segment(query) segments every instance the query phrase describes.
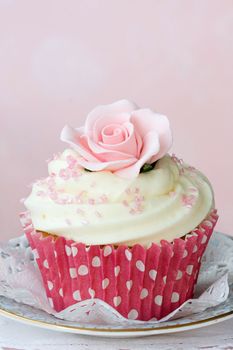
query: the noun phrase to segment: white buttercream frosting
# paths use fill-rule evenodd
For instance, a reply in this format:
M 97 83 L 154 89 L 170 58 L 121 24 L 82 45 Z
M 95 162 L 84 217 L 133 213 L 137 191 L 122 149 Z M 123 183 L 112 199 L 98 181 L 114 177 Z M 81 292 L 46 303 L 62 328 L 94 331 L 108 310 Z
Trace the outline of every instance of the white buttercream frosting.
M 206 177 L 197 170 L 183 163 L 174 156 L 167 155 L 158 161 L 154 169 L 146 173 L 140 173 L 135 179 L 124 179 L 108 171 L 92 172 L 87 171 L 77 166 L 78 153 L 71 149 L 67 149 L 48 163 L 49 176 L 33 184 L 32 192 L 25 201 L 25 206 L 30 212 L 32 221 L 36 230 L 50 233 L 90 245 L 99 244 L 126 244 L 130 246 L 136 243 L 145 245 L 165 239 L 171 241 L 188 233 L 197 227 L 206 217 L 214 205 L 213 192 L 210 184 Z

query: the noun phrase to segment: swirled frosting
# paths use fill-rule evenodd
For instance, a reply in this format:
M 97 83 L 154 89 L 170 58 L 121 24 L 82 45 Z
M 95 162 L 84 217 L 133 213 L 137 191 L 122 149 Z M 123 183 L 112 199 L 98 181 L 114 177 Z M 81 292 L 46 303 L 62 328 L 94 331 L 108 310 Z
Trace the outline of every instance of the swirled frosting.
M 145 246 L 152 242 L 159 242 L 162 238 L 171 241 L 186 234 L 199 225 L 206 217 L 214 205 L 213 191 L 207 178 L 197 170 L 182 162 L 174 156 L 166 155 L 157 162 L 154 169 L 146 173 L 141 173 L 134 179 L 124 179 L 108 171 L 91 172 L 77 166 L 78 153 L 70 148 L 61 153 L 48 163 L 49 176 L 45 179 L 37 181 L 33 185 L 31 193 L 24 203 L 30 213 L 33 224 L 36 230 L 50 233 L 90 245 L 101 244 L 126 244 L 130 246 L 138 242 Z

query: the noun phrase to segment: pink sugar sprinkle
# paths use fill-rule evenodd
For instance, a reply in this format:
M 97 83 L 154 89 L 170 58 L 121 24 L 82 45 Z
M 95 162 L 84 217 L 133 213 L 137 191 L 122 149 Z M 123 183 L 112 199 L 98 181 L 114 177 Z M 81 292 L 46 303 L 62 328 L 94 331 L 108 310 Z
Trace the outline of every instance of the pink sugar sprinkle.
M 174 153 L 173 152 L 171 158 L 174 162 L 178 163 L 178 159 Z
M 46 179 L 47 181 L 47 185 L 51 187 L 53 187 L 55 185 L 55 181 L 54 177 L 50 177 L 50 176 Z
M 194 204 L 196 200 L 196 197 L 193 195 L 188 195 L 184 194 L 181 199 L 183 206 L 185 206 L 189 208 L 191 208 Z
M 75 202 L 78 204 L 82 204 L 83 202 L 83 200 L 78 196 L 75 197 Z
M 89 205 L 90 204 L 91 205 L 95 205 L 95 199 L 91 198 L 88 200 Z
M 143 207 L 140 205 L 141 206 L 136 206 L 135 210 L 137 214 L 138 213 L 141 213 L 143 211 Z
M 135 202 L 141 202 L 142 201 L 142 197 L 140 196 L 135 196 Z
M 128 188 L 125 190 L 126 194 L 130 195 L 131 194 L 131 190 L 132 189 Z
M 189 166 L 186 168 L 190 171 L 195 171 L 196 169 L 196 168 L 192 166 Z
M 71 171 L 71 175 L 74 179 L 75 177 L 75 180 L 77 180 L 82 176 L 82 172 L 79 172 L 81 171 L 76 169 Z
M 183 159 L 180 159 L 173 153 L 171 157 L 171 159 L 175 162 L 179 164 L 182 164 L 183 163 Z
M 183 167 L 179 169 L 179 175 L 184 175 L 185 173 L 185 169 Z
M 127 200 L 123 200 L 123 202 L 122 202 L 124 206 L 128 207 L 129 205 L 128 201 Z
M 60 153 L 56 153 L 58 154 L 53 154 L 53 160 L 58 160 L 61 155 Z
M 100 197 L 99 201 L 102 203 L 107 203 L 108 201 L 108 196 L 107 198 L 106 194 L 104 194 Z
M 140 192 L 140 191 L 138 187 L 136 187 L 134 191 L 136 195 L 137 194 Z
M 71 169 L 73 169 L 77 163 L 77 160 L 72 156 L 70 155 L 66 157 L 66 160 L 68 164 L 68 167 Z
M 62 199 L 61 198 L 57 198 L 55 201 L 56 204 L 64 204 Z
M 88 193 L 86 191 L 82 191 L 77 195 L 75 196 L 75 200 L 77 204 L 82 204 L 84 201 L 82 197 L 86 195 Z
M 66 181 L 67 180 L 71 177 L 70 171 L 71 170 L 67 168 L 65 169 L 61 169 L 59 173 L 59 175 L 62 179 Z
M 129 213 L 133 215 L 136 214 L 136 210 L 132 208 Z
M 49 197 L 53 200 L 56 200 L 58 197 L 57 193 L 54 191 L 49 193 Z

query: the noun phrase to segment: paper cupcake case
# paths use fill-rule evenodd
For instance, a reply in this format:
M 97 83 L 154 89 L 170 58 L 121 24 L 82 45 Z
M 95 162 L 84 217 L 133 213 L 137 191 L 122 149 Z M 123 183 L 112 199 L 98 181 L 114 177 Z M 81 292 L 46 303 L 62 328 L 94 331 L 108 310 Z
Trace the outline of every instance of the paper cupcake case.
M 96 245 L 90 246 L 60 237 L 56 237 L 35 231 L 29 217 L 24 213 L 22 217 L 23 226 L 31 247 L 34 252 L 41 273 L 48 298 L 52 307 L 58 312 L 80 301 L 92 298 L 99 298 L 113 307 L 126 318 L 141 320 L 160 319 L 178 307 L 185 301 L 193 296 L 193 292 L 200 267 L 201 259 L 218 218 L 217 211 L 213 210 L 207 218 L 194 230 L 183 238 L 176 239 L 171 243 L 163 239 L 159 244 L 153 244 L 147 249 L 138 244 L 131 247 L 124 245 L 116 247 L 110 245 L 100 246 Z

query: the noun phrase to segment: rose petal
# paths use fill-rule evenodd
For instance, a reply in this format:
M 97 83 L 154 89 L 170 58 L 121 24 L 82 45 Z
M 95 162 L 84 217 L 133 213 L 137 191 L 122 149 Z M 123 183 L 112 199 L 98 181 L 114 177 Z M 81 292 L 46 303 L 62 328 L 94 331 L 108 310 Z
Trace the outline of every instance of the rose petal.
M 84 128 L 74 129 L 68 126 L 65 126 L 62 131 L 61 136 L 61 140 L 66 142 L 70 144 L 73 148 L 77 150 L 82 157 L 77 161 L 80 165 L 90 170 L 95 171 L 104 170 L 104 169 L 113 171 L 122 167 L 128 166 L 136 162 L 138 159 L 130 154 L 126 154 L 122 152 L 113 151 L 109 151 L 103 148 L 91 141 L 89 137 L 85 135 L 80 135 Z
M 137 131 L 136 128 L 134 132 L 137 146 L 137 158 L 139 158 L 141 153 L 143 144 L 142 139 L 140 135 Z
M 61 133 L 60 139 L 65 142 L 66 142 L 75 149 L 76 149 L 81 156 L 88 160 L 93 161 L 98 161 L 98 159 L 92 153 L 87 146 L 85 138 L 82 137 L 84 128 L 75 129 L 67 125 L 63 128 L 63 129 Z
M 97 143 L 99 142 L 103 142 L 102 136 L 102 132 L 105 127 L 110 125 L 112 124 L 119 125 L 119 127 L 123 127 L 121 126 L 128 122 L 129 122 L 130 117 L 130 113 L 123 113 L 113 116 L 101 115 L 93 124 L 91 130 L 87 133 L 86 133 L 93 141 Z M 125 138 L 129 137 L 128 136 L 128 132 L 129 131 L 125 130 L 126 133 Z
M 111 155 L 115 155 L 115 156 L 119 155 L 119 159 L 125 159 L 125 156 L 130 157 L 137 157 L 139 153 L 141 146 L 140 142 L 140 136 L 138 136 L 139 138 L 139 146 L 138 144 L 134 130 L 134 126 L 130 123 L 125 123 L 124 126 L 127 127 L 128 133 L 129 133 L 129 137 L 123 142 L 118 144 L 112 145 L 108 144 L 104 144 L 101 142 L 96 143 L 89 137 L 87 138 L 88 146 L 95 155 L 99 158 L 100 155 L 109 153 L 108 158 L 105 159 L 108 160 Z
M 137 131 L 140 132 L 140 135 L 143 136 L 148 132 L 153 130 L 158 132 L 159 137 L 160 149 L 158 153 L 151 158 L 151 162 L 153 162 L 165 155 L 168 151 L 171 146 L 172 142 L 172 136 L 169 122 L 167 117 L 163 115 L 155 113 L 149 109 L 140 109 L 133 112 L 130 120 L 134 125 Z
M 110 150 L 105 148 L 94 142 L 88 137 L 87 136 L 87 140 L 88 146 L 91 150 L 98 158 L 98 160 L 105 161 L 118 160 L 131 158 L 133 156 L 134 158 L 134 154 L 132 154 L 121 152 L 117 150 Z
M 125 178 L 132 178 L 136 177 L 139 173 L 142 166 L 146 163 L 151 163 L 151 157 L 159 152 L 160 147 L 158 135 L 156 132 L 152 131 L 153 132 L 149 132 L 144 136 L 143 143 L 143 147 L 140 158 L 136 163 L 126 168 L 122 169 L 119 170 L 115 172 L 118 175 Z
M 105 145 L 115 145 L 123 142 L 128 136 L 127 130 L 125 129 L 123 125 L 115 124 L 111 124 L 107 125 L 102 129 L 101 134 L 103 142 L 101 142 Z
M 95 171 L 106 170 L 114 172 L 119 169 L 124 169 L 122 168 L 128 167 L 138 161 L 137 160 L 137 159 L 132 157 L 124 160 L 120 160 L 105 162 L 91 162 L 87 161 L 83 158 L 80 158 L 79 163 L 83 167 L 92 171 Z
M 130 154 L 134 156 L 137 156 L 138 154 L 138 149 L 139 147 L 140 149 L 140 143 L 138 147 L 138 145 L 135 133 L 135 129 L 133 124 L 129 122 L 126 122 L 121 125 L 127 130 L 127 133 L 128 135 L 123 142 L 116 144 L 104 144 L 103 142 L 99 142 L 99 146 L 100 145 L 106 149 L 111 151 L 114 150 L 126 153 L 126 154 Z
M 85 134 L 89 134 L 88 135 L 92 134 L 94 124 L 100 117 L 105 116 L 108 118 L 113 117 L 119 116 L 121 114 L 130 113 L 138 108 L 136 104 L 127 100 L 120 100 L 116 102 L 108 105 L 102 105 L 98 106 L 95 108 L 88 114 L 85 125 Z M 93 134 L 93 139 L 95 142 L 99 141 Z M 120 116 L 118 121 L 120 124 L 124 121 L 120 121 Z M 110 120 L 111 119 L 108 119 L 108 125 Z

